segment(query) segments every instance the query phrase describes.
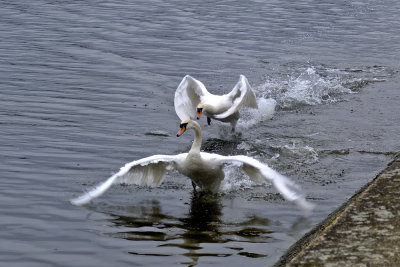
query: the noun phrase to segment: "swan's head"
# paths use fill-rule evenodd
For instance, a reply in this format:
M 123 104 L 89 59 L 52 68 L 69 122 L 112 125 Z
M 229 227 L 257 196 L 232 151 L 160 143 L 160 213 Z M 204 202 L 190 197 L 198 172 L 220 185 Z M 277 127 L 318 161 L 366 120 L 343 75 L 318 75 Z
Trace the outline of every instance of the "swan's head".
M 196 110 L 196 116 L 197 120 L 199 120 L 201 116 L 203 111 L 204 111 L 205 107 L 205 105 L 203 104 L 198 104 Z
M 191 120 L 189 119 L 185 119 L 181 121 L 180 125 L 180 129 L 177 134 L 177 137 L 181 136 L 186 130 L 187 129 L 189 124 Z
M 180 129 L 177 134 L 177 137 L 181 136 L 187 129 L 196 129 L 194 128 L 199 127 L 197 122 L 194 121 L 190 119 L 185 119 L 181 121 L 180 125 Z

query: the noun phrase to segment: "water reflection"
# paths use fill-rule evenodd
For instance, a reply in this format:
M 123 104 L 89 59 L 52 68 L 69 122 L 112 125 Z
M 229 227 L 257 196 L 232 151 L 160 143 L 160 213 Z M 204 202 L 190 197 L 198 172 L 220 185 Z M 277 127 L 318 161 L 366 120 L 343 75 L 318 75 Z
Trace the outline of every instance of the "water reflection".
M 201 243 L 214 243 L 219 242 L 222 234 L 220 230 L 221 223 L 222 207 L 220 197 L 206 192 L 193 192 L 188 216 L 180 219 L 182 226 L 186 231 L 180 236 L 183 240 L 183 244 L 176 245 L 181 248 L 186 248 L 187 252 L 183 254 L 192 261 L 183 263 L 191 266 L 196 265 L 200 256 L 229 256 L 232 254 L 210 253 L 202 253 L 198 251 L 202 249 Z M 169 246 L 173 244 L 167 244 L 164 246 Z
M 192 195 L 190 207 L 188 215 L 189 216 L 179 219 L 183 224 L 182 227 L 187 231 L 181 236 L 186 242 L 198 243 L 211 242 L 218 242 L 221 233 L 219 227 L 221 223 L 222 206 L 220 197 L 206 192 L 202 192 L 198 193 L 194 192 Z
M 164 256 L 180 255 L 188 258 L 190 260 L 180 263 L 191 266 L 196 265 L 201 257 L 226 257 L 237 255 L 254 258 L 266 257 L 265 250 L 250 251 L 248 243 L 263 244 L 274 242 L 272 227 L 270 219 L 252 214 L 238 218 L 226 219 L 230 216 L 224 216 L 222 201 L 227 201 L 226 196 L 217 195 L 203 192 L 192 192 L 188 212 L 183 216 L 173 216 L 163 212 L 161 202 L 157 200 L 144 201 L 134 206 L 120 206 L 100 205 L 90 207 L 98 212 L 107 213 L 113 217 L 109 220 L 113 223 L 115 232 L 106 234 L 110 236 L 143 243 L 139 246 L 135 246 L 135 250 L 128 253 L 143 256 Z M 305 224 L 304 218 L 300 218 L 300 222 L 295 222 L 290 232 L 298 232 L 298 228 Z M 217 249 L 212 244 L 220 244 Z M 145 241 L 154 241 L 149 243 Z
M 186 216 L 176 217 L 167 214 L 162 211 L 161 203 L 157 200 L 145 201 L 135 206 L 115 206 L 105 205 L 90 208 L 100 212 L 110 214 L 113 218 L 109 220 L 117 227 L 117 232 L 109 233 L 111 236 L 134 241 L 159 241 L 158 245 L 150 251 L 135 251 L 130 253 L 137 255 L 160 256 L 167 256 L 172 254 L 179 254 L 189 258 L 191 262 L 184 262 L 184 264 L 195 265 L 200 257 L 204 256 L 225 257 L 237 254 L 248 256 L 255 256 L 250 253 L 243 252 L 243 247 L 237 243 L 234 245 L 228 245 L 223 249 L 216 251 L 209 251 L 204 244 L 220 243 L 227 244 L 232 241 L 236 241 L 240 244 L 244 242 L 265 242 L 269 238 L 270 230 L 263 229 L 269 224 L 269 220 L 265 218 L 259 218 L 252 216 L 240 222 L 223 222 L 222 217 L 223 213 L 222 196 L 212 194 L 203 192 L 193 192 L 191 197 L 190 204 Z M 168 251 L 167 255 L 164 251 Z
M 168 256 L 162 252 L 162 248 L 168 247 L 172 248 L 183 249 L 185 252 L 180 254 L 189 258 L 191 262 L 184 262 L 184 264 L 195 265 L 201 256 L 229 256 L 233 253 L 201 253 L 196 251 L 203 249 L 201 243 L 214 243 L 227 242 L 221 239 L 222 234 L 220 230 L 221 223 L 222 207 L 220 196 L 204 192 L 193 192 L 190 203 L 190 207 L 186 216 L 180 218 L 167 215 L 162 212 L 160 201 L 155 200 L 143 202 L 136 206 L 132 207 L 115 207 L 111 208 L 114 212 L 112 222 L 117 226 L 128 230 L 110 234 L 112 236 L 135 241 L 162 241 L 152 253 L 130 252 L 132 254 L 155 256 Z M 129 215 L 122 215 L 114 213 L 117 210 Z

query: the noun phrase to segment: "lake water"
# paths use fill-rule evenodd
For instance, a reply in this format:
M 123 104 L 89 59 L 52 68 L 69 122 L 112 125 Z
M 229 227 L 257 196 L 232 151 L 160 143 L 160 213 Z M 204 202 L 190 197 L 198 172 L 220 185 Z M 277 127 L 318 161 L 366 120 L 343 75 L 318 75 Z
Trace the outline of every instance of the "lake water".
M 400 151 L 399 134 L 400 2 L 387 0 L 365 1 L 239 1 L 46 1 L 39 0 L 30 2 L 2 1 L 0 7 L 0 262 L 5 266 L 173 266 L 242 265 L 272 266 L 291 245 L 372 179 Z M 211 92 L 222 94 L 232 89 L 241 74 L 245 74 L 256 93 L 261 108 L 257 111 L 244 111 L 235 136 L 229 136 L 229 126 L 213 121 L 211 127 L 202 119 L 204 150 L 225 154 L 246 154 L 265 162 L 301 185 L 309 200 L 318 206 L 307 218 L 291 203 L 284 201 L 270 185 L 255 185 L 233 172 L 222 185 L 220 196 L 194 196 L 189 179 L 174 172 L 169 173 L 160 187 L 151 189 L 134 186 L 115 186 L 106 194 L 86 207 L 74 207 L 67 201 L 109 176 L 127 162 L 151 155 L 180 153 L 189 150 L 193 136 L 190 132 L 176 139 L 179 122 L 173 107 L 174 91 L 186 73 L 200 79 Z

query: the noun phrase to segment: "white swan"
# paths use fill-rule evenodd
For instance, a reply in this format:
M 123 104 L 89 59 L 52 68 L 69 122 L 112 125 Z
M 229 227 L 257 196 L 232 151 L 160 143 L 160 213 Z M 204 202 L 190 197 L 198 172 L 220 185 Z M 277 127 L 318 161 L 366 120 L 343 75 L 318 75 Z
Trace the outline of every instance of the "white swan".
M 212 153 L 200 152 L 202 137 L 200 125 L 196 122 L 187 118 L 181 122 L 177 136 L 181 135 L 188 129 L 194 130 L 195 136 L 192 146 L 189 152 L 176 155 L 155 155 L 128 163 L 115 174 L 105 181 L 81 196 L 71 200 L 71 203 L 75 205 L 83 205 L 88 203 L 93 199 L 101 195 L 115 183 L 122 183 L 153 186 L 159 185 L 162 181 L 163 176 L 168 167 L 172 167 L 176 169 L 181 173 L 189 177 L 200 188 L 214 192 L 218 191 L 220 185 L 225 176 L 223 167 L 228 164 L 235 166 L 241 166 L 242 170 L 254 181 L 259 182 L 271 181 L 275 187 L 287 200 L 295 202 L 301 209 L 310 211 L 313 205 L 306 201 L 300 191 L 298 186 L 286 177 L 280 174 L 264 164 L 252 158 L 245 156 L 224 156 Z
M 209 93 L 203 83 L 188 75 L 186 75 L 182 80 L 175 92 L 174 104 L 176 113 L 181 120 L 188 118 L 193 118 L 196 116 L 198 120 L 203 112 L 207 117 L 207 121 L 210 126 L 211 119 L 215 119 L 224 122 L 229 122 L 232 127 L 232 132 L 234 132 L 239 116 L 239 109 L 242 107 L 246 107 L 257 108 L 257 103 L 255 95 L 251 88 L 247 79 L 244 75 L 240 75 L 239 81 L 237 83 L 230 93 L 222 95 L 216 95 Z

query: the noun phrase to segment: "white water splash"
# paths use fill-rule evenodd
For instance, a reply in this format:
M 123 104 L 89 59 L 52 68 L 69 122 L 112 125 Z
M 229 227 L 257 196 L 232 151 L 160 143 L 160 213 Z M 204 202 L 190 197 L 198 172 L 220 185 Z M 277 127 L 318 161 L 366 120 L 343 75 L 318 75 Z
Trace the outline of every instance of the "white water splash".
M 247 151 L 245 152 L 249 152 L 252 148 L 252 147 L 248 142 L 244 141 L 243 141 L 237 145 L 237 149 Z
M 299 163 L 306 164 L 312 164 L 318 161 L 319 160 L 318 155 L 318 153 L 311 147 L 307 145 L 305 146 L 300 146 L 296 145 L 293 141 L 293 145 L 284 145 L 281 149 L 281 153 L 284 154 L 290 154 L 290 156 L 295 157 L 297 158 Z
M 275 100 L 271 98 L 266 99 L 264 98 L 261 98 L 257 99 L 258 108 L 256 109 L 245 109 L 241 111 L 241 115 L 240 119 L 238 123 L 238 126 L 242 128 L 247 128 L 256 124 L 261 121 L 268 120 L 272 118 L 275 112 L 275 109 L 277 104 L 276 100 Z
M 345 81 L 345 74 L 332 70 L 325 70 L 325 74 L 322 74 L 316 71 L 315 67 L 308 67 L 299 74 L 290 74 L 277 78 L 268 80 L 257 88 L 257 91 L 265 96 L 275 98 L 277 101 L 279 106 L 283 108 L 290 108 L 295 107 L 298 105 L 314 105 L 329 102 L 335 102 L 340 99 L 337 95 L 353 93 L 353 91 L 342 85 Z
M 213 124 L 219 124 L 218 130 L 218 134 L 220 138 L 225 140 L 230 139 L 241 138 L 242 132 L 252 126 L 253 126 L 262 121 L 271 119 L 273 117 L 277 103 L 274 99 L 270 98 L 267 99 L 263 98 L 259 98 L 257 101 L 258 107 L 257 109 L 251 108 L 245 108 L 240 110 L 240 118 L 236 127 L 236 132 L 234 133 L 231 132 L 231 125 L 229 124 L 220 122 L 216 120 L 212 121 Z
M 324 102 L 333 102 L 337 100 L 333 95 L 344 93 L 351 93 L 351 90 L 342 86 L 337 80 L 332 80 L 325 78 L 321 76 L 316 73 L 315 69 L 310 67 L 296 78 L 289 81 L 288 88 L 286 92 L 282 96 L 284 106 L 289 106 L 295 103 L 307 104 L 311 105 L 320 104 Z
M 250 180 L 250 178 L 241 171 L 240 170 L 239 172 L 237 168 L 230 166 L 228 166 L 224 168 L 225 174 L 225 178 L 222 182 L 220 188 L 220 192 L 225 193 L 233 192 L 235 191 L 249 189 L 255 184 L 254 182 Z

